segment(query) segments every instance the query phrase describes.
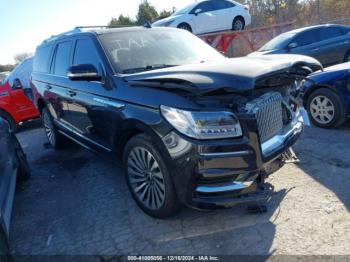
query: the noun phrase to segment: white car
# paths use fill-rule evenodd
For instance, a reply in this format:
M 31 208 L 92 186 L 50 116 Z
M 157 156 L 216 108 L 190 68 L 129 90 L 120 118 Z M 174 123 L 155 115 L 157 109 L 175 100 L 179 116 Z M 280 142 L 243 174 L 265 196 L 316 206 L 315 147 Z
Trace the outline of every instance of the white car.
M 248 7 L 234 1 L 226 0 L 208 0 L 206 1 L 196 2 L 176 12 L 169 17 L 159 20 L 152 24 L 152 26 L 175 27 L 185 29 L 195 34 L 201 34 L 226 30 L 242 30 L 251 23 L 251 17 Z

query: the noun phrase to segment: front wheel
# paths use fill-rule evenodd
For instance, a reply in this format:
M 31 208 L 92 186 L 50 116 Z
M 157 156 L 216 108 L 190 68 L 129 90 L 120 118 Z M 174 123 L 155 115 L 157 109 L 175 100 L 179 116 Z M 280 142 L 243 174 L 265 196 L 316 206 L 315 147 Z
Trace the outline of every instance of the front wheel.
M 192 29 L 190 25 L 186 23 L 182 23 L 178 25 L 178 28 L 181 29 L 186 30 L 190 32 L 192 32 Z
M 307 103 L 307 110 L 309 114 L 311 120 L 313 124 L 319 127 L 324 128 L 333 128 L 337 127 L 341 125 L 345 122 L 346 118 L 346 111 L 342 101 L 339 95 L 333 91 L 329 89 L 325 88 L 321 88 L 314 91 L 309 97 Z
M 123 165 L 127 183 L 130 191 L 133 197 L 141 209 L 146 213 L 151 216 L 159 218 L 165 218 L 175 213 L 179 209 L 178 201 L 169 171 L 162 156 L 154 145 L 149 137 L 145 135 L 137 135 L 128 142 L 124 151 L 123 158 Z

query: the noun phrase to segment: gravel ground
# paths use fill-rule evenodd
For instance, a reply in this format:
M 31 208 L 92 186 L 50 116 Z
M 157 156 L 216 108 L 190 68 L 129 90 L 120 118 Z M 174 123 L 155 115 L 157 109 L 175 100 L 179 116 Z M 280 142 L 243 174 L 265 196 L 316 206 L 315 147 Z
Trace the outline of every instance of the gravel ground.
M 14 205 L 10 237 L 11 249 L 14 255 L 102 255 L 129 254 L 224 255 L 346 255 L 350 254 L 350 189 L 350 124 L 338 130 L 325 130 L 314 128 L 308 128 L 294 149 L 302 161 L 297 164 L 288 164 L 270 177 L 269 182 L 275 186 L 275 193 L 269 205 L 269 211 L 261 215 L 248 214 L 245 207 L 236 207 L 231 209 L 206 212 L 201 212 L 185 208 L 177 215 L 167 220 L 160 220 L 149 217 L 142 212 L 133 201 L 122 176 L 120 164 L 107 161 L 78 146 L 73 145 L 63 151 L 55 151 L 44 146 L 46 141 L 43 130 L 34 123 L 30 123 L 18 136 L 28 156 L 33 173 L 31 180 L 18 185 Z

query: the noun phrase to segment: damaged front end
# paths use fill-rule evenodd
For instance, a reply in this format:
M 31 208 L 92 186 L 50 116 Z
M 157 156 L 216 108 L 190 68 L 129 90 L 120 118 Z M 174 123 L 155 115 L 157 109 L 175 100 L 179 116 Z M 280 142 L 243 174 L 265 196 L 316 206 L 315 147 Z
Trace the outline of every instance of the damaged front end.
M 304 123 L 308 123 L 307 115 L 303 109 L 298 87 L 300 82 L 311 72 L 322 69 L 321 65 L 314 59 L 297 56 L 289 59 L 285 55 L 279 59 L 276 55 L 275 58 L 244 58 L 217 65 L 212 63 L 192 67 L 186 66 L 164 69 L 157 72 L 138 74 L 127 79 L 132 86 L 138 87 L 141 82 L 143 87 L 149 87 L 176 92 L 194 103 L 199 107 L 194 110 L 208 112 L 229 112 L 233 114 L 240 126 L 241 136 L 228 138 L 214 139 L 194 139 L 180 133 L 175 130 L 166 135 L 163 140 L 173 162 L 174 181 L 180 199 L 186 204 L 199 208 L 211 208 L 228 207 L 243 203 L 263 202 L 268 200 L 272 193 L 272 188 L 265 183 L 265 178 L 279 168 L 283 162 L 287 160 L 291 161 L 296 157 L 291 148 L 298 139 L 302 132 Z M 221 130 L 212 132 L 226 132 L 226 127 Z M 234 69 L 239 66 L 239 70 Z

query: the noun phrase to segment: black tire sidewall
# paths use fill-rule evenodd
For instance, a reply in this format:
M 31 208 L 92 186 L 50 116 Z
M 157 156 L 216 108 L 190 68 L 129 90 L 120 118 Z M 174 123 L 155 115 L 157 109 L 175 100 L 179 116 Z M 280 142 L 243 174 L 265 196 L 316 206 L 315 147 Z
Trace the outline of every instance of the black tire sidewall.
M 130 192 L 131 192 L 132 196 L 140 208 L 147 214 L 153 217 L 160 218 L 165 218 L 170 216 L 174 214 L 178 209 L 179 205 L 177 197 L 170 173 L 168 169 L 165 161 L 161 155 L 159 150 L 154 146 L 150 137 L 146 135 L 142 134 L 134 137 L 128 142 L 124 150 L 123 157 L 123 169 L 126 181 Z M 158 163 L 162 172 L 164 180 L 165 192 L 165 199 L 162 207 L 157 210 L 152 210 L 146 207 L 138 198 L 136 194 L 132 188 L 129 178 L 127 169 L 128 165 L 127 166 L 128 157 L 131 151 L 134 147 L 142 147 L 146 149 L 153 155 L 155 159 Z
M 9 124 L 10 130 L 14 133 L 18 132 L 17 131 L 17 125 L 13 118 L 12 119 L 11 115 L 6 112 L 1 110 L 0 113 L 0 117 L 1 117 Z
M 315 126 L 323 128 L 335 128 L 343 124 L 346 119 L 346 117 L 345 108 L 340 96 L 335 92 L 329 89 L 325 88 L 319 88 L 321 89 L 317 89 L 310 94 L 307 101 L 307 109 L 309 117 L 311 121 Z M 311 109 L 310 106 L 313 99 L 318 96 L 324 96 L 331 100 L 334 106 L 335 112 L 335 113 L 334 117 L 332 121 L 326 124 L 323 124 L 316 121 L 313 117 L 311 113 Z
M 192 29 L 190 25 L 186 23 L 182 23 L 178 25 L 178 28 L 181 29 L 188 31 L 192 33 Z
M 18 165 L 17 176 L 18 174 L 18 180 L 21 181 L 28 180 L 31 176 L 31 171 L 25 154 L 16 136 L 13 133 L 13 141 L 15 149 L 16 156 Z

